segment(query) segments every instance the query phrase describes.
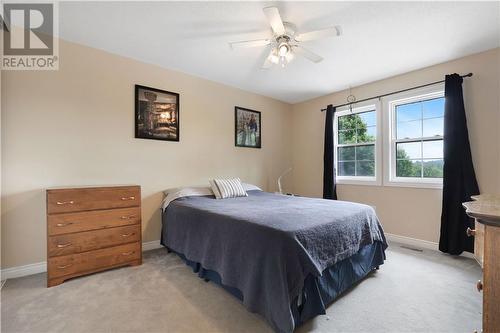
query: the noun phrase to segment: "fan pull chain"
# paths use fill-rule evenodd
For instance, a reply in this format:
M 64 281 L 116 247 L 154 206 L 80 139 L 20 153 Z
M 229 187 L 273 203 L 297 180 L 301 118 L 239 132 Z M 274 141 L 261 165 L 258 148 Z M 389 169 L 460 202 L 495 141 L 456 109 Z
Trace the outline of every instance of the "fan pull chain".
M 352 106 L 356 101 L 356 97 L 352 94 L 352 90 L 350 86 L 349 89 L 349 95 L 347 97 L 347 102 L 349 105 L 349 109 L 351 114 L 353 111 Z

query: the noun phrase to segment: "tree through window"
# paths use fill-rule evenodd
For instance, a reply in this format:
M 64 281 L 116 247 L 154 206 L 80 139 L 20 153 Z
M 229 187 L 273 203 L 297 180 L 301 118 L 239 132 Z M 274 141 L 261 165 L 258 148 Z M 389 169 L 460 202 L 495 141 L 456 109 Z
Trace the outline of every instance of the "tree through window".
M 394 122 L 395 136 L 393 140 L 395 147 L 395 161 L 396 177 L 417 178 L 443 178 L 443 133 L 444 111 L 444 97 L 435 98 L 408 103 L 395 105 L 394 110 Z
M 349 114 L 338 116 L 337 125 L 337 176 L 364 177 L 375 177 L 375 157 L 376 127 L 376 110 L 362 112 Z

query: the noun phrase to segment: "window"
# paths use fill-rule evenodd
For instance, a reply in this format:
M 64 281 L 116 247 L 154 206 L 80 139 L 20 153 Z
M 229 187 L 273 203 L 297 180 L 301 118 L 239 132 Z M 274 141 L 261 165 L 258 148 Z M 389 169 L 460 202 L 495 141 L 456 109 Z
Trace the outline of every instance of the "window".
M 335 113 L 335 118 L 334 125 L 336 130 L 335 145 L 336 174 L 339 183 L 373 183 L 377 181 L 377 139 L 378 135 L 377 122 L 378 115 L 376 105 L 369 105 L 349 110 L 341 110 Z
M 394 185 L 427 186 L 433 187 L 442 185 L 443 169 L 443 135 L 444 113 L 444 96 L 442 88 L 429 93 L 417 92 L 407 97 L 389 101 L 388 106 L 390 124 L 388 152 L 389 154 L 388 183 Z

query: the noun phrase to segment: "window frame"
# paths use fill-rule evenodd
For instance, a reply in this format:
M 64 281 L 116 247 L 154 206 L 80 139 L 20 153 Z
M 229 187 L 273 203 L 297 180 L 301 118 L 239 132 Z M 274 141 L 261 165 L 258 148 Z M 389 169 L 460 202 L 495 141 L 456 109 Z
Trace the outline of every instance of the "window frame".
M 334 115 L 334 119 L 333 123 L 334 129 L 334 162 L 335 160 L 334 170 L 336 177 L 336 184 L 361 185 L 373 185 L 378 186 L 382 185 L 382 166 L 381 164 L 382 160 L 381 156 L 382 150 L 382 120 L 380 106 L 380 101 L 375 102 L 371 101 L 371 102 L 360 103 L 353 107 L 351 112 L 348 106 L 337 109 Z M 376 128 L 376 133 L 374 145 L 374 154 L 375 174 L 373 177 L 369 176 L 338 176 L 338 147 L 371 145 L 373 143 L 345 144 L 338 145 L 338 118 L 345 115 L 361 113 L 375 110 Z
M 394 95 L 384 98 L 384 105 L 386 112 L 384 112 L 385 119 L 384 124 L 386 129 L 384 137 L 384 163 L 386 167 L 384 169 L 384 186 L 414 187 L 419 188 L 442 188 L 442 178 L 406 177 L 396 177 L 396 143 L 444 140 L 444 136 L 425 137 L 409 139 L 397 139 L 396 134 L 397 125 L 396 116 L 396 106 L 409 103 L 429 100 L 444 97 L 444 84 L 438 84 L 433 86 L 418 89 Z

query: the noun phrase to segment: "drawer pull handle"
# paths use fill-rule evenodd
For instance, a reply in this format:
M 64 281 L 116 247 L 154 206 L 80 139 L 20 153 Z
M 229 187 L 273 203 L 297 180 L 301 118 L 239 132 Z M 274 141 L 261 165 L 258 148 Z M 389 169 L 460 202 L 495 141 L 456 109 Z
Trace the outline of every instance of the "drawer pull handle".
M 71 243 L 68 243 L 64 244 L 58 244 L 57 247 L 60 248 L 64 248 L 69 246 L 73 244 Z
M 64 227 L 70 225 L 74 224 L 72 223 L 74 222 L 69 222 L 67 223 L 57 223 L 56 226 L 59 227 Z
M 128 197 L 122 197 L 121 199 L 122 201 L 135 200 L 135 196 L 132 196 Z
M 71 263 L 66 265 L 61 266 L 57 266 L 58 269 L 64 269 L 69 267 L 73 265 Z
M 476 230 L 474 229 L 472 229 L 468 227 L 466 231 L 466 235 L 469 237 L 475 236 L 476 232 Z
M 70 205 L 74 204 L 74 201 L 70 200 L 72 201 L 64 201 L 60 202 L 62 201 L 57 201 L 56 204 L 59 205 L 66 205 L 70 204 Z
M 135 253 L 135 251 L 132 251 L 128 252 L 122 253 L 123 256 L 128 256 L 134 253 Z
M 135 218 L 135 215 L 131 215 L 129 216 L 121 216 L 121 219 L 125 220 L 129 220 Z
M 479 293 L 480 292 L 483 290 L 483 284 L 481 280 L 479 280 L 476 285 L 476 287 Z
M 126 234 L 121 234 L 122 237 L 128 237 L 136 234 L 133 232 L 130 233 Z

